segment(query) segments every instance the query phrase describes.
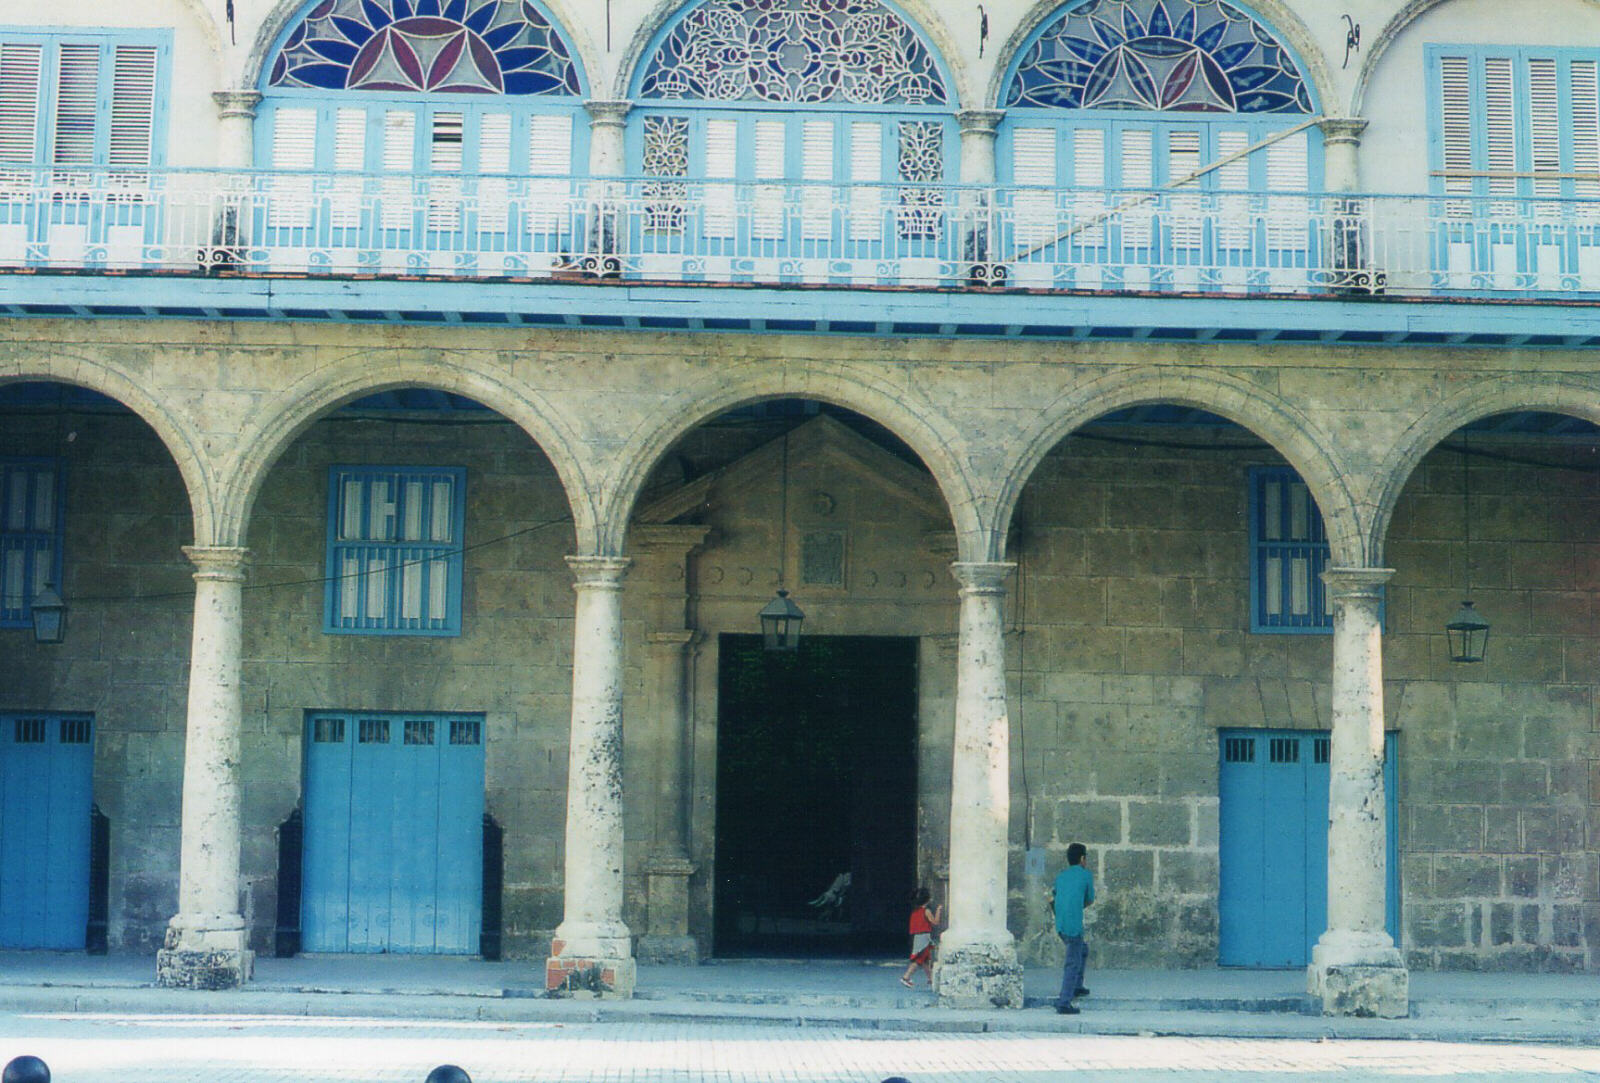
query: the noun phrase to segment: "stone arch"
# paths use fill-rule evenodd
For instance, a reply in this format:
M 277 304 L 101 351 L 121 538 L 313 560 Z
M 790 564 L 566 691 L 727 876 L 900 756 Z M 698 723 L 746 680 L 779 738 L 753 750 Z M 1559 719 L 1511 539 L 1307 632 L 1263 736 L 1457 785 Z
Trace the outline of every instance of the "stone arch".
M 362 396 L 403 387 L 423 387 L 456 393 L 481 403 L 515 423 L 534 440 L 555 468 L 573 516 L 579 553 L 607 555 L 596 548 L 594 503 L 576 450 L 584 443 L 559 420 L 559 413 L 533 392 L 490 375 L 438 361 L 438 357 L 398 359 L 363 353 L 347 356 L 294 382 L 256 412 L 260 420 L 240 437 L 222 475 L 229 481 L 219 501 L 219 518 L 229 533 L 227 544 L 244 546 L 255 499 L 270 472 L 293 441 L 333 408 Z
M 258 26 L 240 68 L 238 89 L 260 90 L 273 59 L 277 42 L 309 5 L 309 0 L 274 0 L 274 4 Z M 594 78 L 602 69 L 599 56 L 590 35 L 575 33 L 572 28 L 581 24 L 568 9 L 568 0 L 541 0 L 550 12 L 557 30 L 571 50 L 572 58 L 578 66 L 580 77 L 593 95 L 595 88 Z
M 977 100 L 971 74 L 964 65 L 955 64 L 951 58 L 961 56 L 961 49 L 939 12 L 938 5 L 930 0 L 890 0 L 923 37 L 949 81 L 950 100 L 947 105 L 952 112 L 971 107 L 969 103 Z M 650 57 L 649 48 L 660 32 L 677 18 L 699 4 L 703 0 L 658 0 L 641 21 L 618 61 L 611 96 L 619 101 L 628 98 L 640 68 Z
M 1488 379 L 1464 388 L 1417 418 L 1395 443 L 1372 480 L 1373 489 L 1367 502 L 1373 511 L 1366 543 L 1374 553 L 1380 554 L 1400 494 L 1421 461 L 1443 441 L 1464 425 L 1496 414 L 1521 411 L 1551 412 L 1581 418 L 1600 426 L 1600 381 L 1586 381 L 1560 376 L 1542 377 L 1519 376 Z
M 675 443 L 699 425 L 726 410 L 760 400 L 785 397 L 813 399 L 857 411 L 886 427 L 915 451 L 938 485 L 956 528 L 961 560 L 982 560 L 971 553 L 987 549 L 985 539 L 993 530 L 966 465 L 962 434 L 928 402 L 905 387 L 859 371 L 842 371 L 839 366 L 795 361 L 781 367 L 752 366 L 737 374 L 717 373 L 687 387 L 652 411 L 650 423 L 636 430 L 614 457 L 618 464 L 604 489 L 607 499 L 600 513 L 600 537 L 616 551 L 621 550 L 629 517 L 652 470 Z
M 1333 452 L 1333 441 L 1304 414 L 1287 401 L 1244 380 L 1223 373 L 1169 369 L 1143 368 L 1113 372 L 1073 389 L 1042 410 L 1038 422 L 1019 439 L 997 498 L 998 532 L 1002 544 L 1023 489 L 1051 450 L 1073 431 L 1109 412 L 1142 404 L 1171 403 L 1202 409 L 1235 421 L 1272 445 L 1307 483 L 1323 515 L 1333 566 L 1368 566 L 1373 557 L 1366 544 L 1365 521 L 1369 518 L 1347 481 L 1348 473 Z
M 67 355 L 52 346 L 50 354 L 43 358 L 23 353 L 13 354 L 0 372 L 0 383 L 31 381 L 55 382 L 86 388 L 116 400 L 149 425 L 175 462 L 189 499 L 195 545 L 216 544 L 218 502 L 215 466 L 203 454 L 198 430 L 193 419 L 179 416 L 127 375 L 91 357 Z
M 1302 75 L 1312 88 L 1315 104 L 1323 114 L 1337 95 L 1333 70 L 1324 52 L 1298 13 L 1281 0 L 1229 0 L 1230 4 L 1256 16 L 1290 48 L 1300 65 Z M 1023 49 L 1029 45 L 1034 34 L 1082 0 L 1069 0 L 1060 4 L 1034 6 L 1019 23 L 1000 50 L 983 98 L 983 108 L 1003 108 L 999 105 L 1006 88 L 1006 81 Z

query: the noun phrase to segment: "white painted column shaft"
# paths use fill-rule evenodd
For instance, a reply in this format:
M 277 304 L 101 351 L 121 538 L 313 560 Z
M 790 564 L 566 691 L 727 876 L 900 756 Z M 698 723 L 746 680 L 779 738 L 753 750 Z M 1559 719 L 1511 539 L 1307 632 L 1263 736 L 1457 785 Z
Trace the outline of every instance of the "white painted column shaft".
M 555 937 L 561 943 L 555 954 L 621 958 L 630 956 L 629 932 L 621 917 L 623 894 L 622 692 L 622 642 L 621 595 L 628 559 L 604 557 L 567 557 L 576 579 L 572 706 L 565 841 L 564 917 Z
M 187 547 L 183 550 L 195 566 L 196 595 L 194 606 L 182 795 L 179 912 L 172 922 L 180 947 L 199 950 L 212 946 L 206 933 L 234 933 L 244 928 L 238 900 L 241 843 L 240 788 L 242 589 L 248 552 L 247 548 Z M 240 947 L 230 935 L 228 946 Z
M 1003 285 L 1000 269 L 995 265 L 993 247 L 996 230 L 991 218 L 994 186 L 996 179 L 996 131 L 1004 113 L 996 110 L 963 110 L 957 114 L 960 131 L 960 182 L 963 186 L 959 201 L 965 220 L 963 224 L 963 259 L 969 266 L 968 275 L 974 285 Z
M 215 91 L 211 96 L 217 107 L 219 120 L 217 162 L 219 170 L 230 171 L 249 169 L 253 163 L 253 136 L 256 111 L 262 97 L 259 92 L 244 90 Z

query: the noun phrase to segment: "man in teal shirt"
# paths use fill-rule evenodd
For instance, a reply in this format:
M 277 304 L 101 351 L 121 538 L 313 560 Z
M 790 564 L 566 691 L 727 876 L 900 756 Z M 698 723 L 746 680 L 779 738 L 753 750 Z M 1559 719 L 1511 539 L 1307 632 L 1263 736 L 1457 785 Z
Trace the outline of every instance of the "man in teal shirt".
M 1078 1014 L 1079 1010 L 1072 1002 L 1076 997 L 1088 994 L 1089 990 L 1082 985 L 1088 949 L 1084 938 L 1084 911 L 1095 899 L 1092 873 L 1085 867 L 1086 849 L 1083 844 L 1075 842 L 1069 845 L 1067 852 L 1068 866 L 1056 877 L 1053 893 L 1053 904 L 1056 930 L 1066 948 L 1061 988 L 1056 1005 L 1057 1014 Z

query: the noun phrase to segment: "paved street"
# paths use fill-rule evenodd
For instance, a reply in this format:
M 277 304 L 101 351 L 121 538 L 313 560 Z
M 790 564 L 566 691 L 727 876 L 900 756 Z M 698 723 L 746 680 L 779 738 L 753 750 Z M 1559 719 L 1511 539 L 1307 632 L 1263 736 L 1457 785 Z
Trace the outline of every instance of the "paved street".
M 0 1064 L 25 1051 L 45 1058 L 57 1083 L 277 1083 L 312 1079 L 332 1083 L 421 1083 L 431 1066 L 450 1061 L 468 1069 L 475 1083 L 820 1083 L 826 1081 L 873 1083 L 897 1073 L 916 1083 L 1036 1083 L 1053 1079 L 1094 1080 L 1449 1079 L 1600 1080 L 1600 1047 L 1387 1040 L 1328 1041 L 1030 1034 L 890 1034 L 877 1031 L 704 1023 L 502 1023 L 260 1017 L 0 1014 Z

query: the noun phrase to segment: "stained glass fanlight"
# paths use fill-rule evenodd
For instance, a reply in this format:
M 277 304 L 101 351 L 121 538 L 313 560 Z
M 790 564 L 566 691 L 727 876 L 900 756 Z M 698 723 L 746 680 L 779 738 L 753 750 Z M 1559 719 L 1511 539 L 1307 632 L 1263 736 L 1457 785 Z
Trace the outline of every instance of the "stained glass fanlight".
M 1090 0 L 1067 11 L 1047 25 L 1019 61 L 1002 102 L 1004 106 L 1035 106 L 1077 109 L 1159 110 L 1178 112 L 1258 114 L 1310 114 L 1313 110 L 1309 90 L 1291 54 L 1268 29 L 1242 10 L 1220 0 Z
M 582 93 L 577 69 L 564 42 L 543 14 L 529 0 L 321 0 L 293 28 L 275 61 L 269 79 L 269 86 L 305 89 L 575 96 Z
M 936 105 L 949 100 L 936 59 L 909 23 L 878 0 L 707 0 L 687 13 L 666 36 L 645 66 L 637 96 L 642 99 Z

